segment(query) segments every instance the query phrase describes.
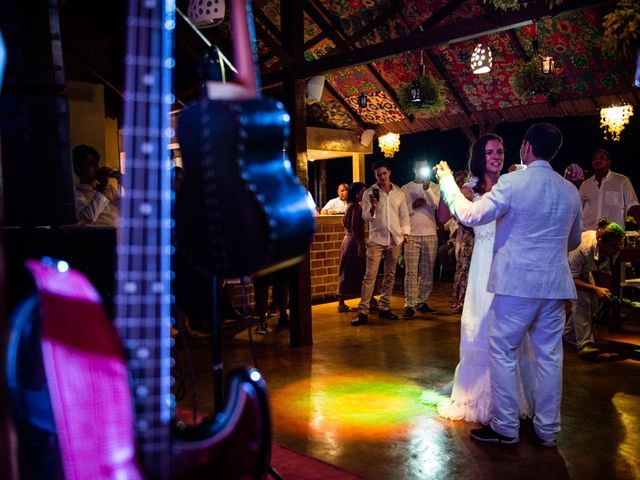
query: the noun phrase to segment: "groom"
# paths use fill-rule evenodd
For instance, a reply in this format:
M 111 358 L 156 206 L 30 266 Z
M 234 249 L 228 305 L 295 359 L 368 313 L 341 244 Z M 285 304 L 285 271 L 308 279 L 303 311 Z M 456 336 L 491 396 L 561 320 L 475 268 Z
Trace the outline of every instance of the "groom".
M 468 201 L 460 191 L 445 161 L 435 167 L 440 182 L 441 196 L 464 225 L 481 225 L 497 220 L 493 258 L 487 289 L 495 295 L 489 314 L 489 349 L 492 391 L 491 422 L 483 428 L 471 430 L 471 437 L 479 441 L 503 444 L 519 443 L 519 411 L 516 376 L 516 352 L 525 335 L 529 333 L 535 358 L 533 434 L 540 445 L 556 447 L 556 436 L 560 428 L 560 408 L 562 388 L 562 333 L 565 319 L 564 300 L 577 298 L 568 261 L 568 253 L 581 243 L 581 205 L 577 189 L 553 170 L 550 164 L 562 144 L 562 134 L 553 124 L 539 123 L 529 127 L 520 148 L 520 156 L 525 169 L 501 176 L 491 191 L 474 203 Z

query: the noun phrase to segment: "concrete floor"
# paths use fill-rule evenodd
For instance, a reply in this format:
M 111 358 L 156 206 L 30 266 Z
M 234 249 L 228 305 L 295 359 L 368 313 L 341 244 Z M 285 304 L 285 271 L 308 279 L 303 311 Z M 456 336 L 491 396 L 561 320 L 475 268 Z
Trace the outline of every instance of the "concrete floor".
M 521 443 L 513 448 L 479 444 L 469 439 L 469 430 L 479 425 L 443 420 L 432 409 L 418 402 L 421 392 L 427 389 L 437 390 L 451 380 L 458 359 L 459 315 L 450 314 L 450 282 L 436 282 L 430 305 L 438 310 L 437 314 L 419 315 L 413 320 L 378 320 L 375 314 L 370 315 L 371 325 L 355 328 L 348 324 L 354 314 L 336 312 L 336 302 L 313 306 L 313 347 L 289 348 L 289 331 L 275 329 L 265 336 L 253 336 L 257 363 L 268 384 L 273 417 L 274 441 L 372 480 L 395 479 L 640 479 L 640 312 L 629 307 L 623 308 L 623 330 L 614 334 L 605 327 L 598 328 L 597 344 L 605 353 L 595 361 L 579 360 L 571 348 L 567 346 L 564 363 L 564 392 L 562 410 L 562 428 L 557 449 L 537 447 L 525 431 L 521 435 Z M 205 411 L 212 409 L 211 353 L 209 339 L 188 339 L 197 387 L 198 410 Z M 242 329 L 242 321 L 224 323 L 223 332 L 223 355 L 226 370 L 238 364 L 253 364 L 247 331 Z M 184 351 L 179 342 L 175 352 L 184 371 L 188 362 Z M 402 297 L 394 296 L 392 307 L 400 315 L 402 308 Z M 191 406 L 190 391 L 178 403 Z M 189 389 L 188 373 L 182 374 Z M 358 300 L 347 302 L 355 306 Z

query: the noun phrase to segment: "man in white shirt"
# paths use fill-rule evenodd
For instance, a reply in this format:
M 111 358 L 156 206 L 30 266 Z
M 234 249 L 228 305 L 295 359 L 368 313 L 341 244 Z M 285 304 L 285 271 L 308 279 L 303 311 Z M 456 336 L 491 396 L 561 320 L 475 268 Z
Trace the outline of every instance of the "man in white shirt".
M 627 176 L 610 171 L 611 160 L 608 152 L 601 149 L 594 152 L 591 164 L 595 174 L 583 182 L 579 189 L 583 210 L 582 215 L 583 231 L 596 230 L 599 217 L 606 217 L 624 228 L 625 218 L 629 211 L 639 226 L 640 224 L 640 206 L 633 187 Z
M 402 243 L 408 238 L 410 231 L 410 220 L 405 196 L 400 187 L 390 182 L 390 167 L 387 161 L 382 160 L 374 163 L 372 167 L 377 183 L 364 191 L 363 198 L 363 220 L 369 224 L 369 235 L 367 243 L 366 260 L 366 269 L 361 292 L 361 300 L 358 306 L 359 310 L 358 317 L 351 321 L 351 326 L 360 326 L 368 323 L 368 313 L 371 299 L 380 262 L 384 257 L 384 275 L 379 302 L 379 317 L 387 319 L 398 319 L 396 315 L 391 312 L 390 307 L 391 295 L 394 282 L 397 261 Z
M 414 164 L 414 180 L 404 185 L 401 190 L 405 193 L 410 219 L 411 233 L 404 247 L 405 272 L 404 285 L 405 301 L 403 318 L 408 319 L 415 317 L 416 310 L 422 313 L 431 313 L 436 312 L 426 304 L 433 287 L 433 271 L 438 245 L 436 218 L 436 211 L 440 198 L 439 187 L 429 180 L 430 169 L 426 161 L 420 160 Z
M 349 189 L 349 187 L 345 182 L 339 185 L 337 192 L 339 196 L 330 200 L 329 200 L 321 210 L 321 215 L 344 214 L 347 206 L 347 201 L 346 201 Z
M 100 154 L 93 148 L 87 145 L 77 145 L 72 152 L 74 171 L 80 180 L 75 189 L 77 214 L 79 222 L 77 226 L 104 227 L 118 228 L 121 196 L 117 189 L 109 184 L 109 178 L 120 178 L 120 173 L 108 167 L 99 167 Z

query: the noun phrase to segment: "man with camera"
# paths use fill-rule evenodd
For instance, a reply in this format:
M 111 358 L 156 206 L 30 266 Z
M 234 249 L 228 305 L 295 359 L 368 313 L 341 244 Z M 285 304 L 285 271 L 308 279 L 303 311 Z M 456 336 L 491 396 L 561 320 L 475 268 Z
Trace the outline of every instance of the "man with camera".
M 366 260 L 366 269 L 361 292 L 361 300 L 358 306 L 359 310 L 358 317 L 351 321 L 351 326 L 360 326 L 368 323 L 368 312 L 380 262 L 384 257 L 384 275 L 379 302 L 379 308 L 378 317 L 388 319 L 395 319 L 399 318 L 390 310 L 391 295 L 395 278 L 396 265 L 402 243 L 408 238 L 410 231 L 410 220 L 405 196 L 401 189 L 390 181 L 390 167 L 387 161 L 382 160 L 374 163 L 372 167 L 377 183 L 366 190 L 363 195 L 363 220 L 369 224 L 369 235 L 367 243 Z
M 438 244 L 436 217 L 436 211 L 440 198 L 439 186 L 430 181 L 430 169 L 426 161 L 420 160 L 414 164 L 414 180 L 404 185 L 402 190 L 406 197 L 410 219 L 411 233 L 404 247 L 405 274 L 404 281 L 405 304 L 403 318 L 410 319 L 415 316 L 416 310 L 422 313 L 435 313 L 433 309 L 428 306 L 427 301 L 433 288 L 433 273 Z
M 77 145 L 72 152 L 74 171 L 78 177 L 79 181 L 76 185 L 76 203 L 78 219 L 78 226 L 103 227 L 109 227 L 118 228 L 121 195 L 117 189 L 108 183 L 110 178 L 120 179 L 120 173 L 108 167 L 99 167 L 100 154 L 92 147 L 87 145 Z
M 564 338 L 567 343 L 576 344 L 578 357 L 587 359 L 596 357 L 600 352 L 595 346 L 592 317 L 595 312 L 598 302 L 606 308 L 611 307 L 614 300 L 609 289 L 596 285 L 594 278 L 596 273 L 611 275 L 611 267 L 621 248 L 625 235 L 625 231 L 621 226 L 603 217 L 598 220 L 597 230 L 590 230 L 583 232 L 580 246 L 569 253 L 569 263 L 577 292 L 577 299 L 571 300 L 572 312 L 565 325 Z

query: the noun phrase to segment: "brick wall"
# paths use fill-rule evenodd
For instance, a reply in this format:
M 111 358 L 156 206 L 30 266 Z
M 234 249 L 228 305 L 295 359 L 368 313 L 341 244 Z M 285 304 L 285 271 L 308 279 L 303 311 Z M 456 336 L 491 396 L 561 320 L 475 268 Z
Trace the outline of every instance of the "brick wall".
M 343 217 L 341 216 L 322 216 L 316 217 L 317 223 L 316 234 L 315 232 L 310 251 L 311 255 L 310 259 L 311 265 L 311 285 L 312 301 L 328 300 L 335 300 L 338 278 L 338 271 L 340 251 L 340 246 L 344 236 Z

